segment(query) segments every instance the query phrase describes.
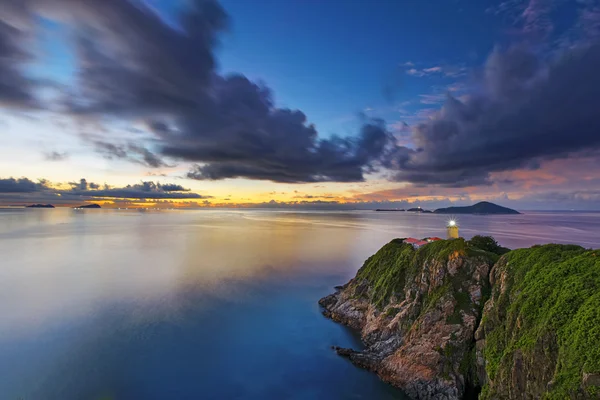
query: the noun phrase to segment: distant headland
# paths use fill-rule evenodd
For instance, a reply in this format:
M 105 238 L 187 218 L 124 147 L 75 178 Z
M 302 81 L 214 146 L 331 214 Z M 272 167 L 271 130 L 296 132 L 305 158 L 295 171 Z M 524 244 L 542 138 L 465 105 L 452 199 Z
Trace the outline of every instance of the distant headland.
M 432 213 L 432 211 L 424 209 L 420 207 L 415 207 L 417 208 L 411 208 L 406 211 L 410 212 L 425 213 Z
M 51 204 L 34 204 L 26 206 L 26 208 L 56 208 Z
M 433 213 L 444 214 L 521 214 L 518 211 L 489 202 L 485 201 L 482 201 L 471 206 L 451 207 L 436 209 Z
M 83 205 L 75 207 L 73 208 L 78 209 L 100 209 L 101 207 L 100 205 L 96 204 L 90 204 L 88 205 Z
M 518 211 L 489 202 L 483 201 L 470 206 L 457 206 L 437 209 L 432 211 L 418 207 L 410 208 L 406 210 L 402 209 L 377 209 L 374 211 L 383 212 L 389 212 L 393 211 L 400 212 L 404 211 L 408 212 L 425 213 L 452 214 L 479 214 L 483 215 L 490 214 L 521 214 Z

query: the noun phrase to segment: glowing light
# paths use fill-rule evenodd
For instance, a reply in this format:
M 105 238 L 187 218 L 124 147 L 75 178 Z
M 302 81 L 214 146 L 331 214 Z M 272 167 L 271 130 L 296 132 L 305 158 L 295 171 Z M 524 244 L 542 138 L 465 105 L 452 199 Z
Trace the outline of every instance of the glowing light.
M 456 221 L 454 220 L 450 220 L 448 223 L 449 226 L 454 226 L 456 225 Z

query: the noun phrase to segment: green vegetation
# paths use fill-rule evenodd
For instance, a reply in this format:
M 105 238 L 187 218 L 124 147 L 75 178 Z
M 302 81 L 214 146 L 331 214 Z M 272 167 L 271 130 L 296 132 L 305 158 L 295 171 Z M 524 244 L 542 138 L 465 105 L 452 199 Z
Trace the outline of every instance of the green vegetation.
M 494 288 L 494 308 L 485 316 L 486 338 L 485 356 L 487 374 L 494 382 L 494 387 L 484 387 L 481 398 L 497 398 L 494 388 L 502 385 L 510 386 L 510 372 L 513 367 L 515 351 L 519 350 L 523 356 L 525 367 L 535 374 L 539 359 L 556 361 L 551 389 L 543 395 L 548 399 L 562 399 L 573 397 L 581 386 L 583 373 L 600 373 L 600 251 L 586 250 L 578 246 L 568 245 L 546 245 L 511 251 L 502 258 L 496 266 L 499 274 L 505 274 L 506 291 L 500 292 L 499 287 Z M 597 387 L 585 388 L 590 395 L 598 391 Z
M 505 254 L 511 250 L 507 248 L 500 246 L 497 242 L 493 237 L 489 236 L 476 235 L 469 240 L 468 243 L 471 246 L 477 248 L 499 255 Z
M 394 239 L 383 247 L 366 261 L 356 276 L 355 284 L 359 286 L 361 282 L 368 281 L 371 288 L 368 294 L 371 301 L 381 310 L 394 296 L 398 302 L 404 299 L 406 282 L 411 282 L 426 262 L 444 262 L 457 257 L 482 257 L 491 264 L 497 259 L 496 255 L 481 249 L 472 246 L 462 239 L 435 241 L 416 250 L 409 244 L 403 242 L 403 239 Z M 458 308 L 470 307 L 470 297 L 465 293 L 460 293 L 460 285 L 468 277 L 461 275 L 465 272 L 459 270 L 456 276 L 439 287 L 424 300 L 425 309 L 439 301 L 446 293 L 451 292 L 461 298 L 457 298 Z M 357 287 L 354 295 L 365 295 Z
M 457 291 L 454 293 L 454 297 L 457 303 L 454 310 L 454 313 L 447 318 L 446 322 L 450 324 L 458 324 L 462 323 L 461 311 L 466 311 L 472 308 L 471 298 L 469 294 L 461 291 Z M 483 301 L 481 304 L 483 305 Z
M 394 239 L 383 247 L 374 255 L 367 259 L 363 266 L 358 272 L 356 278 L 357 281 L 367 280 L 372 287 L 370 295 L 371 301 L 381 308 L 388 303 L 390 297 L 395 296 L 402 300 L 404 294 L 403 289 L 406 281 L 407 269 L 411 266 L 414 255 L 414 250 L 412 246 L 404 243 L 401 239 Z
M 403 301 L 406 295 L 419 301 L 418 315 L 399 321 L 399 330 L 418 326 L 420 317 L 434 308 L 447 307 L 449 301 L 453 301 L 454 308 L 451 314 L 447 313 L 445 324 L 463 324 L 463 314 L 478 315 L 486 301 L 491 297 L 493 301 L 483 316 L 481 323 L 485 338 L 483 350 L 487 382 L 481 389 L 480 399 L 508 398 L 516 391 L 523 391 L 524 396 L 544 399 L 595 398 L 600 396 L 600 386 L 596 386 L 600 372 L 600 250 L 589 250 L 573 245 L 545 245 L 511 251 L 501 246 L 491 237 L 478 235 L 467 241 L 460 239 L 435 241 L 416 250 L 401 239 L 394 239 L 365 262 L 350 287 L 353 296 L 367 298 L 390 319 L 400 311 L 393 303 Z M 478 368 L 474 338 L 470 343 L 460 342 L 453 337 L 446 345 L 438 350 L 448 362 L 444 367 L 443 375 L 458 370 L 465 378 L 469 387 L 479 389 L 481 372 Z M 482 263 L 494 264 L 494 286 L 491 287 L 487 276 L 480 276 L 481 302 L 474 304 L 469 293 L 475 269 Z M 526 387 L 515 380 L 516 376 L 527 377 Z M 438 279 L 426 286 L 428 279 Z M 453 273 L 438 273 L 444 269 Z

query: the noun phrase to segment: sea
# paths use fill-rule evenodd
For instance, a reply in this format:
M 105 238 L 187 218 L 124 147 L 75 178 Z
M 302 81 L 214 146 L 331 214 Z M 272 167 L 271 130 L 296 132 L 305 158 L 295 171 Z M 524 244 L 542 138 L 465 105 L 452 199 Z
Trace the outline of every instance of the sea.
M 130 210 L 80 210 L 56 209 L 0 209 L 0 399 L 4 400 L 313 399 L 406 399 L 402 392 L 380 381 L 375 374 L 362 370 L 335 354 L 331 346 L 362 348 L 356 332 L 322 317 L 317 301 L 353 277 L 368 256 L 395 237 L 444 237 L 448 215 L 363 211 L 183 210 L 144 211 Z M 492 235 L 504 246 L 515 248 L 547 243 L 573 243 L 589 248 L 600 248 L 600 213 L 558 212 L 525 212 L 521 215 L 464 215 L 457 217 L 461 236 Z

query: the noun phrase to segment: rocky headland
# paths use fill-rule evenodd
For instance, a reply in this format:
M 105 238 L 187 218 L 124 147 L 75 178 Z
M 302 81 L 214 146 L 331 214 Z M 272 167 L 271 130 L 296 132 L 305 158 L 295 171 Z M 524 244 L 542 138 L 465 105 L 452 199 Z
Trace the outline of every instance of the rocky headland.
M 366 347 L 364 351 L 335 347 L 337 353 L 359 366 L 374 371 L 384 380 L 402 389 L 413 399 L 600 399 L 600 252 L 569 245 L 548 245 L 510 251 L 497 245 L 492 238 L 476 237 L 469 241 L 461 239 L 437 241 L 416 249 L 401 239 L 394 239 L 367 260 L 351 281 L 319 301 L 325 316 L 359 330 Z

